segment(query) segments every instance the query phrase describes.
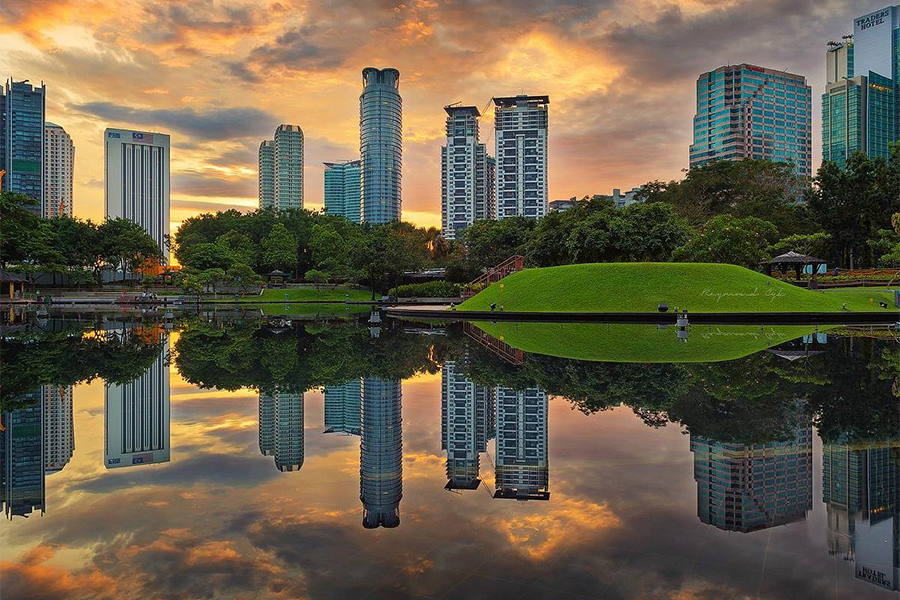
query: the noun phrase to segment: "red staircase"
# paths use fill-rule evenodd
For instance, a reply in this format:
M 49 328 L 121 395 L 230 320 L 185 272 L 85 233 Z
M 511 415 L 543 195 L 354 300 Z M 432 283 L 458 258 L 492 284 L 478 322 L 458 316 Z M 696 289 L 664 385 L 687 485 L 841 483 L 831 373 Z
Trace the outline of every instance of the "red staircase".
M 485 332 L 469 322 L 465 322 L 463 326 L 463 330 L 465 334 L 473 339 L 508 362 L 517 366 L 523 364 L 524 356 L 523 351 L 515 348 L 496 338 Z
M 520 271 L 524 268 L 524 257 L 519 255 L 515 255 L 510 257 L 498 265 L 489 269 L 479 277 L 467 284 L 461 295 L 464 300 L 470 298 L 483 289 L 512 273 Z

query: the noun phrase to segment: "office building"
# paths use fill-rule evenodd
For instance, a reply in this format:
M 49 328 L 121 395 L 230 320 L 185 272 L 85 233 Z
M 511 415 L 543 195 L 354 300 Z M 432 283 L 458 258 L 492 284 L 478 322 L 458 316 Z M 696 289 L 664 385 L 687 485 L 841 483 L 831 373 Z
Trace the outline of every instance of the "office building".
M 751 445 L 718 441 L 691 435 L 690 448 L 694 456 L 694 478 L 697 484 L 698 517 L 703 522 L 728 531 L 751 532 L 804 519 L 812 507 L 812 429 L 807 425 L 797 428 L 791 440 Z
M 43 208 L 44 216 L 48 218 L 55 218 L 63 216 L 72 216 L 73 204 L 73 188 L 75 149 L 71 136 L 60 126 L 53 123 L 47 122 L 45 128 L 44 151 L 44 197 Z
M 364 378 L 363 383 L 360 452 L 360 498 L 363 505 L 363 527 L 368 529 L 380 527 L 392 528 L 400 525 L 399 504 L 402 497 L 402 441 L 401 384 L 400 380 L 387 380 L 376 378 Z
M 447 106 L 446 133 L 447 137 L 446 144 L 441 146 L 442 178 L 441 198 L 442 202 L 442 234 L 445 239 L 453 240 L 474 221 L 495 218 L 493 173 L 495 165 L 494 160 L 487 153 L 485 144 L 479 142 L 479 110 L 473 106 Z
M 900 464 L 897 459 L 900 442 L 893 440 L 880 442 L 832 443 L 823 444 L 823 501 L 826 505 L 828 528 L 828 548 L 830 554 L 854 562 L 854 571 L 857 579 L 888 590 L 900 590 Z
M 349 160 L 340 162 L 326 162 L 324 176 L 324 208 L 326 214 L 342 216 L 354 223 L 359 223 L 361 219 L 361 160 Z
M 623 193 L 620 189 L 613 189 L 612 199 L 617 208 L 624 208 L 638 202 L 637 196 L 643 189 L 643 187 L 636 187 Z
M 124 218 L 140 225 L 158 244 L 165 264 L 169 263 L 169 250 L 167 241 L 170 221 L 170 137 L 166 134 L 108 128 L 105 132 L 105 207 L 107 219 Z
M 44 417 L 44 431 L 43 435 L 44 449 L 44 463 L 46 475 L 60 471 L 70 462 L 75 448 L 73 414 L 73 386 L 46 385 L 42 387 L 42 398 Z
M 495 194 L 496 203 L 495 218 L 501 219 L 513 216 L 521 216 L 538 219 L 548 213 L 548 116 L 549 96 L 536 96 L 521 95 L 513 97 L 493 97 L 495 108 L 495 153 L 496 161 Z
M 267 456 L 273 456 L 275 447 L 275 395 L 266 393 L 259 393 L 259 409 L 258 428 L 259 448 L 262 455 Z
M 279 471 L 299 471 L 303 466 L 305 455 L 304 440 L 304 393 L 290 393 L 277 390 L 271 393 L 259 393 L 259 445 L 261 453 L 266 456 L 273 456 L 276 467 Z
M 495 498 L 506 498 L 520 500 L 549 500 L 548 425 L 548 400 L 546 392 L 538 388 L 519 390 L 497 387 L 495 391 L 496 405 L 496 431 Z
M 138 377 L 128 383 L 107 383 L 105 387 L 105 432 L 104 465 L 109 469 L 139 465 L 164 463 L 170 461 L 170 390 L 168 338 L 164 331 L 152 332 L 160 342 L 159 354 L 151 366 Z M 110 329 L 107 334 L 123 337 L 137 335 L 137 331 L 126 329 Z
M 486 386 L 479 386 L 459 373 L 459 363 L 447 360 L 442 367 L 442 448 L 447 454 L 446 469 L 448 481 L 445 488 L 449 490 L 470 490 L 477 489 L 482 481 L 479 476 L 480 462 L 480 454 L 486 452 L 487 441 L 493 434 L 493 389 Z
M 854 34 L 846 37 L 840 42 L 830 42 L 826 55 L 826 87 L 822 96 L 823 108 L 823 160 L 834 162 L 842 167 L 846 166 L 847 159 L 857 152 L 862 152 L 871 157 L 888 157 L 891 143 L 900 140 L 900 5 L 877 10 L 854 19 Z
M 8 79 L 0 99 L 0 169 L 7 171 L 3 177 L 3 190 L 20 193 L 33 198 L 37 202 L 28 209 L 39 215 L 43 215 L 44 187 L 44 143 L 46 87 L 42 82 L 39 87 L 31 85 L 27 80 L 19 82 Z
M 360 435 L 362 393 L 361 380 L 356 379 L 334 386 L 326 386 L 324 392 L 324 417 L 325 433 L 341 433 L 349 435 Z
M 696 85 L 696 113 L 693 123 L 693 143 L 690 147 L 690 168 L 721 160 L 736 161 L 754 159 L 792 163 L 797 175 L 808 177 L 812 176 L 812 125 L 811 90 L 803 76 L 747 64 L 725 66 L 700 75 Z
M 363 91 L 360 97 L 360 147 L 362 202 L 362 220 L 375 224 L 401 220 L 402 123 L 402 101 L 399 91 L 400 72 L 394 68 L 378 69 L 370 67 L 362 71 Z
M 2 414 L 2 427 L 0 433 L 0 495 L 6 517 L 11 519 L 15 516 L 27 516 L 38 509 L 43 516 L 45 509 L 45 479 L 43 434 L 44 428 L 44 406 L 41 400 L 42 389 L 38 388 L 24 395 L 24 400 L 32 403 L 26 407 Z
M 275 200 L 275 173 L 274 140 L 265 140 L 260 143 L 258 158 L 259 200 L 259 209 L 274 208 Z

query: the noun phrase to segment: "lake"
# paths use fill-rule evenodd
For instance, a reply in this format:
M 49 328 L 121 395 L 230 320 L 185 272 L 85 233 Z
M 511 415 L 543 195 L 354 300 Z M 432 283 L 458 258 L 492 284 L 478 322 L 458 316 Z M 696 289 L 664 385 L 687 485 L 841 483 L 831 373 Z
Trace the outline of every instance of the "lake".
M 10 310 L 3 319 L 2 542 L 0 596 L 9 599 L 360 598 L 859 599 L 898 598 L 900 567 L 900 332 L 886 327 L 693 326 L 685 332 L 648 325 L 410 323 L 325 310 L 278 316 L 234 309 L 191 314 L 73 311 L 38 315 Z

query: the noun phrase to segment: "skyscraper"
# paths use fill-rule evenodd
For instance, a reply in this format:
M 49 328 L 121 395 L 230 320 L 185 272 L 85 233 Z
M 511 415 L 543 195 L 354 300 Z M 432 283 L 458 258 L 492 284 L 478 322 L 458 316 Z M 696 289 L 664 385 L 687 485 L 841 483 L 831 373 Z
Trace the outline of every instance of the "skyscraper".
M 513 216 L 522 216 L 539 219 L 548 213 L 548 116 L 549 96 L 536 96 L 520 95 L 513 97 L 492 98 L 495 105 L 495 140 L 496 174 L 495 180 L 496 218 L 501 219 Z
M 400 523 L 399 506 L 402 495 L 402 429 L 401 406 L 401 382 L 397 380 L 386 380 L 375 378 L 364 378 L 363 383 L 361 434 L 360 447 L 360 496 L 363 506 L 363 527 L 369 529 L 381 526 L 388 528 L 398 527 Z
M 401 220 L 402 123 L 402 101 L 399 91 L 399 71 L 392 68 L 380 69 L 369 67 L 362 70 L 363 91 L 360 97 L 360 147 L 362 202 L 362 220 L 375 224 Z
M 45 508 L 45 475 L 43 435 L 44 431 L 44 407 L 41 398 L 42 390 L 39 388 L 25 394 L 24 400 L 33 402 L 26 407 L 2 414 L 0 434 L 0 489 L 6 516 L 10 519 L 14 516 L 26 516 L 39 509 L 43 515 Z
M 303 466 L 305 455 L 304 440 L 304 394 L 276 391 L 272 393 L 259 393 L 259 442 L 261 454 L 268 456 L 273 456 L 276 467 L 280 471 L 299 471 Z
M 151 366 L 141 375 L 132 381 L 123 384 L 107 383 L 105 390 L 105 434 L 104 463 L 107 469 L 146 464 L 164 463 L 170 461 L 170 384 L 168 358 L 168 338 L 164 331 L 151 332 L 160 340 L 159 354 Z M 106 334 L 121 336 L 137 335 L 138 331 L 125 329 L 111 329 Z
M 507 498 L 519 500 L 549 500 L 548 425 L 548 400 L 546 392 L 538 388 L 528 388 L 521 390 L 497 387 L 495 391 L 496 401 L 496 435 L 495 498 Z
M 38 202 L 28 209 L 43 216 L 44 186 L 44 141 L 46 89 L 43 83 L 38 87 L 33 86 L 26 80 L 18 83 L 9 78 L 6 83 L 4 92 L 0 98 L 0 169 L 7 171 L 3 178 L 3 190 L 21 193 L 34 199 Z
M 724 66 L 701 75 L 697 82 L 697 105 L 693 125 L 693 143 L 690 147 L 690 168 L 721 160 L 739 161 L 747 158 L 792 163 L 798 176 L 812 176 L 812 127 L 811 90 L 803 76 L 747 64 Z
M 45 126 L 44 153 L 44 217 L 53 218 L 72 215 L 73 207 L 73 187 L 75 148 L 71 136 L 60 126 L 53 123 L 47 122 Z
M 325 433 L 342 433 L 350 435 L 360 435 L 361 417 L 361 405 L 362 397 L 361 380 L 355 379 L 336 386 L 326 386 L 324 392 L 324 417 Z
M 480 454 L 486 452 L 487 441 L 493 430 L 493 390 L 486 386 L 480 386 L 460 374 L 458 362 L 446 361 L 442 367 L 442 448 L 447 454 L 446 468 L 448 481 L 445 488 L 450 490 L 463 489 L 477 489 L 482 481 L 479 477 L 480 461 Z
M 105 207 L 107 218 L 124 218 L 140 225 L 157 243 L 167 264 L 169 260 L 169 251 L 166 238 L 169 233 L 170 217 L 170 137 L 166 134 L 107 128 L 105 132 Z
M 804 518 L 812 508 L 812 428 L 807 425 L 797 428 L 791 440 L 750 445 L 717 441 L 691 435 L 690 448 L 694 456 L 694 478 L 697 484 L 698 504 L 698 516 L 701 521 L 723 530 L 749 532 L 784 524 Z
M 485 145 L 479 142 L 479 110 L 473 106 L 447 106 L 446 132 L 447 136 L 446 144 L 441 147 L 442 171 L 442 234 L 445 239 L 453 239 L 476 220 L 494 218 L 494 200 L 493 163 L 487 153 Z
M 275 203 L 275 182 L 274 149 L 274 141 L 270 140 L 264 140 L 260 145 L 259 150 L 258 167 L 259 189 L 259 208 L 264 209 L 273 207 Z
M 843 167 L 850 156 L 859 150 L 871 157 L 888 157 L 890 143 L 900 140 L 900 5 L 881 9 L 854 19 L 854 36 L 848 36 L 840 43 L 830 42 L 826 55 L 826 87 L 823 96 L 823 160 L 833 162 Z
M 325 162 L 324 183 L 324 206 L 326 214 L 342 216 L 354 223 L 359 223 L 361 219 L 361 179 L 360 168 L 361 162 L 357 159 L 340 162 Z
M 55 473 L 63 469 L 71 459 L 75 448 L 73 414 L 73 386 L 44 385 L 42 389 L 42 399 L 44 415 L 44 466 L 47 474 Z

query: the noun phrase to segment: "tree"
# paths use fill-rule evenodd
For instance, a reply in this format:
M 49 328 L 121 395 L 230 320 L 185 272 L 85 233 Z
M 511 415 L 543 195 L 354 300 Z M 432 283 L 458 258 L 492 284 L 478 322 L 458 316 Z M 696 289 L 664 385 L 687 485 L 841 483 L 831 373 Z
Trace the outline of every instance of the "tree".
M 241 263 L 235 263 L 227 270 L 227 279 L 234 282 L 240 287 L 242 292 L 246 292 L 248 288 L 258 286 L 262 284 L 263 280 L 249 265 Z
M 0 264 L 5 269 L 9 264 L 23 262 L 31 259 L 34 251 L 35 246 L 30 240 L 40 221 L 40 217 L 31 210 L 37 204 L 36 200 L 23 194 L 8 192 L 0 192 L 0 221 L 2 225 L 0 229 Z
M 221 268 L 209 268 L 199 272 L 199 279 L 202 285 L 207 288 L 212 290 L 215 298 L 217 299 L 217 285 L 225 281 L 226 275 L 225 271 Z
M 263 251 L 263 262 L 270 268 L 292 272 L 297 265 L 298 242 L 283 223 L 277 223 L 262 241 Z
M 320 289 L 320 285 L 325 282 L 329 279 L 328 274 L 320 270 L 312 269 L 307 271 L 305 275 L 305 279 L 310 280 L 314 282 L 318 292 Z
M 100 226 L 98 232 L 103 245 L 103 251 L 109 266 L 122 270 L 122 281 L 125 281 L 126 274 L 133 271 L 136 267 L 151 259 L 162 259 L 162 254 L 158 245 L 141 226 L 129 220 L 123 218 L 109 219 Z
M 827 255 L 831 241 L 831 235 L 824 232 L 817 232 L 810 234 L 797 234 L 785 237 L 776 242 L 767 249 L 767 253 L 771 256 L 777 256 L 792 251 L 809 256 L 820 258 Z
M 772 223 L 753 217 L 738 218 L 728 214 L 715 217 L 708 222 L 683 246 L 677 249 L 673 254 L 673 260 L 683 262 L 729 263 L 754 268 L 767 258 L 766 249 L 777 238 L 777 230 Z
M 224 234 L 218 236 L 215 241 L 215 245 L 230 256 L 229 264 L 240 263 L 247 265 L 255 264 L 258 251 L 258 247 L 248 235 L 238 232 L 234 230 L 230 230 Z
M 213 268 L 227 269 L 235 262 L 234 255 L 226 244 L 202 242 L 191 246 L 185 249 L 181 253 L 181 265 L 193 268 L 200 271 Z

